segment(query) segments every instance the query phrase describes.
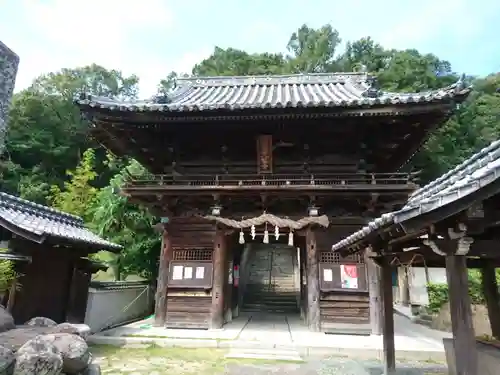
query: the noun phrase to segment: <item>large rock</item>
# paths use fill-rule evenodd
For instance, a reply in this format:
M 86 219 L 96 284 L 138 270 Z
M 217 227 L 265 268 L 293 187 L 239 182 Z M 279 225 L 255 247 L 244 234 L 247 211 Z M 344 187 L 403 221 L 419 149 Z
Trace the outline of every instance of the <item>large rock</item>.
M 57 375 L 61 373 L 63 368 L 63 360 L 60 352 L 54 344 L 53 344 L 43 336 L 38 336 L 33 339 L 25 343 L 17 352 L 15 356 L 16 360 L 14 370 L 14 375 Z
M 10 375 L 13 372 L 15 360 L 14 352 L 8 348 L 0 345 L 0 374 Z
M 0 332 L 4 332 L 15 328 L 15 325 L 14 320 L 11 314 L 5 310 L 1 305 L 0 308 Z
M 62 356 L 63 362 L 63 372 L 67 374 L 77 374 L 86 369 L 92 361 L 92 357 L 87 344 L 80 336 L 68 333 L 55 333 L 41 336 L 45 341 L 49 342 L 56 347 Z
M 77 335 L 81 337 L 85 340 L 87 339 L 90 334 L 90 328 L 88 325 L 82 324 L 74 324 L 65 322 L 57 325 L 52 330 L 53 333 L 68 333 Z
M 101 369 L 99 364 L 98 364 L 92 363 L 94 364 L 90 364 L 81 374 L 82 375 L 101 375 Z
M 57 326 L 57 323 L 51 319 L 44 317 L 34 317 L 24 324 L 28 326 L 39 327 L 53 327 Z

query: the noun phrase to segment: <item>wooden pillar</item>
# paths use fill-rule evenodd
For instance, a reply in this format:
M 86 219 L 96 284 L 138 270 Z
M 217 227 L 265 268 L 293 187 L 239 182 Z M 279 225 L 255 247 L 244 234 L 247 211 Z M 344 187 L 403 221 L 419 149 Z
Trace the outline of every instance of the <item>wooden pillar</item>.
M 381 272 L 381 278 L 383 313 L 383 344 L 384 366 L 384 375 L 391 375 L 395 374 L 396 363 L 395 360 L 394 323 L 393 300 L 392 275 L 392 269 L 387 259 L 384 259 L 382 263 Z
M 222 328 L 224 321 L 224 290 L 226 266 L 225 257 L 226 259 L 226 246 L 224 232 L 221 228 L 217 227 L 216 229 L 214 241 L 213 262 L 213 276 L 212 297 L 211 316 L 210 329 L 218 329 Z
M 306 232 L 307 262 L 307 282 L 308 286 L 307 291 L 308 293 L 307 304 L 308 302 L 307 317 L 309 329 L 314 332 L 320 332 L 320 300 L 319 277 L 319 268 L 315 233 L 309 226 Z
M 365 252 L 365 263 L 367 271 L 369 298 L 370 321 L 372 333 L 374 335 L 382 335 L 382 311 L 383 311 L 381 290 L 381 272 L 380 268 L 370 257 L 372 253 L 368 248 Z
M 165 326 L 167 314 L 167 299 L 168 289 L 169 265 L 172 258 L 173 252 L 167 224 L 162 224 L 163 226 L 159 268 L 155 303 L 154 320 L 154 326 L 159 327 Z
M 493 338 L 494 337 L 500 340 L 500 299 L 498 291 L 498 284 L 496 278 L 496 274 L 494 266 L 487 261 L 481 270 L 482 276 L 482 283 L 483 291 L 486 303 Z
M 451 316 L 452 330 L 454 341 L 454 348 L 456 371 L 457 375 L 477 375 L 478 357 L 472 319 L 471 303 L 468 291 L 468 275 L 466 263 L 466 257 L 461 255 L 450 255 L 446 257 L 446 271 L 449 290 L 449 299 Z

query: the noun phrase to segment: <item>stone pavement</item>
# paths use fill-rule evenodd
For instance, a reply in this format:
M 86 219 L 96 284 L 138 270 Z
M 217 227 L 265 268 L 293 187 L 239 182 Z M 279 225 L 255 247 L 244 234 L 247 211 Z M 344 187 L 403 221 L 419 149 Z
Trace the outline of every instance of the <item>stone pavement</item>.
M 276 314 L 272 315 L 253 313 L 248 315 L 243 314 L 220 330 L 189 330 L 156 328 L 151 326 L 151 321 L 142 321 L 96 334 L 90 337 L 89 341 L 93 343 L 132 347 L 146 346 L 153 344 L 164 347 L 211 348 L 219 348 L 230 349 L 229 355 L 235 357 L 290 360 L 297 357 L 301 358 L 329 355 L 344 355 L 353 358 L 382 359 L 382 336 L 340 335 L 310 332 L 298 316 Z M 414 323 L 402 316 L 395 314 L 395 340 L 397 358 L 425 361 L 443 361 L 445 357 L 442 338 L 450 335 Z

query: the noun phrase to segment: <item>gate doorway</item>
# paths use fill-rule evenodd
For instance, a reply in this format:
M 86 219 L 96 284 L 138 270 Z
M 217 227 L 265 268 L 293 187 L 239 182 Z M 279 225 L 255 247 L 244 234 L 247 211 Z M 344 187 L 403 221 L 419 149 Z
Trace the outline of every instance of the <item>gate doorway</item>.
M 242 281 L 242 311 L 247 312 L 282 313 L 290 314 L 299 313 L 300 293 L 300 271 L 298 263 L 298 252 L 296 248 L 282 244 L 254 244 L 246 245 L 242 258 L 246 258 L 242 265 L 241 271 Z

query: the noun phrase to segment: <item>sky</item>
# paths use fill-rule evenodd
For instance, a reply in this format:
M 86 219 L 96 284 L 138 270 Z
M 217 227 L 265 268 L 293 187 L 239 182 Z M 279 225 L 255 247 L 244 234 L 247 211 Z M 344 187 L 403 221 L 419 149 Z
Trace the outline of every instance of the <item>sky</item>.
M 126 74 L 137 74 L 140 79 L 140 96 L 145 97 L 155 94 L 157 83 L 171 71 L 190 72 L 194 64 L 210 56 L 215 46 L 239 48 L 251 52 L 284 52 L 290 35 L 304 23 L 313 28 L 329 23 L 338 30 L 344 42 L 369 36 L 387 48 L 415 48 L 424 53 L 432 53 L 451 62 L 454 70 L 460 73 L 482 75 L 500 71 L 500 1 L 496 0 L 342 0 L 177 0 L 0 0 L 0 39 L 21 57 L 16 87 L 17 91 L 29 86 L 33 79 L 44 73 L 96 63 L 110 69 L 117 69 Z

